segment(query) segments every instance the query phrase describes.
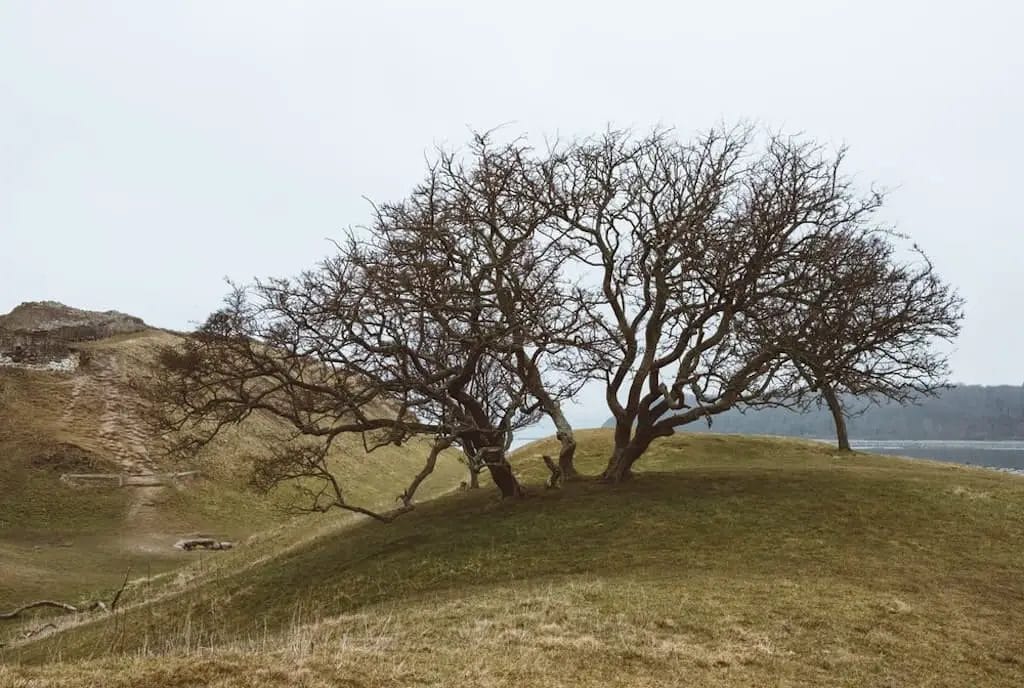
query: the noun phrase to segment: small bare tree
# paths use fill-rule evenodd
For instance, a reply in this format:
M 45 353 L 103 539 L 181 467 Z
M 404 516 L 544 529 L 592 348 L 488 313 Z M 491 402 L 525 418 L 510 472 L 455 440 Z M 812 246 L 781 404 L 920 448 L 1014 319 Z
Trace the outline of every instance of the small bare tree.
M 781 318 L 768 318 L 761 324 L 783 334 L 782 344 L 804 384 L 794 387 L 793 404 L 800 407 L 821 399 L 832 413 L 839 450 L 851 450 L 842 395 L 852 395 L 875 403 L 887 398 L 905 404 L 947 388 L 948 358 L 933 345 L 940 340 L 950 341 L 957 336 L 963 315 L 962 302 L 956 291 L 938 277 L 931 262 L 915 244 L 909 251 L 909 260 L 900 260 L 894 242 L 902 238 L 876 228 L 861 229 L 817 237 L 806 246 L 808 271 Z

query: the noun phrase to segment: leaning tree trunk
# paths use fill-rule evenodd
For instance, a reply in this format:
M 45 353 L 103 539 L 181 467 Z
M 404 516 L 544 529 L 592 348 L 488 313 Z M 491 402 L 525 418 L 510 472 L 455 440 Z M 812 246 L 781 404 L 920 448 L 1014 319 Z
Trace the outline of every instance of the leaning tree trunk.
M 563 482 L 573 480 L 579 476 L 574 464 L 574 454 L 577 447 L 572 427 L 562 411 L 560 404 L 548 391 L 544 385 L 537 367 L 526 354 L 524 350 L 519 349 L 517 353 L 520 369 L 525 372 L 525 380 L 528 387 L 540 402 L 543 410 L 551 419 L 556 429 L 556 437 L 561 443 L 558 460 L 558 464 L 560 471 L 560 478 Z
M 638 426 L 634 429 L 630 420 L 624 423 L 621 419 L 617 421 L 615 436 L 615 448 L 601 477 L 601 482 L 617 484 L 627 481 L 633 477 L 632 466 L 647 450 L 652 442 L 657 438 L 671 435 L 675 431 L 671 428 L 653 426 L 648 423 L 638 422 Z
M 486 464 L 493 482 L 500 491 L 503 498 L 516 497 L 520 497 L 524 496 L 524 492 L 513 472 L 512 467 L 508 462 L 503 452 L 487 456 L 487 460 Z
M 479 469 L 472 466 L 470 466 L 468 471 L 469 473 L 469 478 L 468 489 L 479 489 Z
M 836 431 L 838 447 L 839 451 L 851 451 L 845 415 L 840 401 L 834 389 L 826 383 L 821 383 L 821 390 L 832 415 Z

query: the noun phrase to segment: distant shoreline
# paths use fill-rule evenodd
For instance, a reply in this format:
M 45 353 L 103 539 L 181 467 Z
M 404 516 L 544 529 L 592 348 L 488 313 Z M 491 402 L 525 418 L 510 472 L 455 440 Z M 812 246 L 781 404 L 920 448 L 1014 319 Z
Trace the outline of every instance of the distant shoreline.
M 1018 475 L 1024 475 L 1024 441 L 1015 440 L 860 440 L 852 439 L 851 443 L 854 450 L 901 458 L 929 460 L 1012 473 Z M 812 438 L 816 441 L 832 443 L 834 439 Z
M 905 459 L 930 460 L 942 463 L 989 469 L 1024 476 L 1024 440 L 893 440 L 851 439 L 853 450 Z M 786 435 L 763 433 L 747 433 L 724 432 L 715 434 L 730 435 L 744 435 L 806 440 L 831 445 L 835 445 L 835 438 Z M 514 441 L 513 449 L 518 450 L 530 443 L 545 438 L 538 436 L 531 436 Z M 677 435 L 685 434 L 685 430 Z

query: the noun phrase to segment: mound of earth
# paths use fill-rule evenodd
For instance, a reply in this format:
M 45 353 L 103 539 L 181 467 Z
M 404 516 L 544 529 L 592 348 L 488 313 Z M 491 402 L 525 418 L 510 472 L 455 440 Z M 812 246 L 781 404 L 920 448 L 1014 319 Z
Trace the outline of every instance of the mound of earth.
M 117 334 L 140 331 L 147 328 L 145 322 L 140 318 L 112 310 L 101 312 L 78 309 L 53 301 L 41 301 L 37 302 L 24 302 L 5 315 L 0 315 L 0 331 L 51 331 L 75 327 L 91 328 L 96 333 L 90 339 L 96 339 Z
M 74 343 L 104 339 L 115 335 L 139 332 L 149 328 L 141 318 L 114 311 L 99 312 L 76 309 L 54 301 L 24 302 L 5 315 L 0 315 L 0 354 L 15 362 L 31 362 L 54 361 L 67 357 L 72 351 Z

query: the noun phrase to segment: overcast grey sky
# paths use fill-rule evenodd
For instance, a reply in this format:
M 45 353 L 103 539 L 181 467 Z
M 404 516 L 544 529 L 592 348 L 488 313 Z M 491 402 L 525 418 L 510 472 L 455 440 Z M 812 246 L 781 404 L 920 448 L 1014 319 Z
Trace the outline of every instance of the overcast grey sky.
M 325 2 L 0 2 L 0 313 L 25 300 L 54 299 L 83 308 L 124 310 L 163 327 L 185 328 L 219 305 L 224 279 L 296 272 L 330 251 L 326 238 L 369 218 L 364 196 L 390 200 L 404 195 L 422 172 L 424 152 L 437 142 L 464 143 L 469 127 L 482 129 L 505 123 L 530 135 L 588 133 L 608 125 L 673 125 L 683 133 L 742 118 L 851 147 L 851 166 L 862 180 L 897 187 L 885 215 L 929 251 L 939 271 L 966 296 L 968 317 L 953 360 L 956 381 L 991 384 L 1024 382 L 1021 267 L 1024 244 L 1019 208 L 1024 112 L 1024 2 L 812 1 L 728 2 Z M 600 402 L 577 415 L 598 421 L 607 415 Z

